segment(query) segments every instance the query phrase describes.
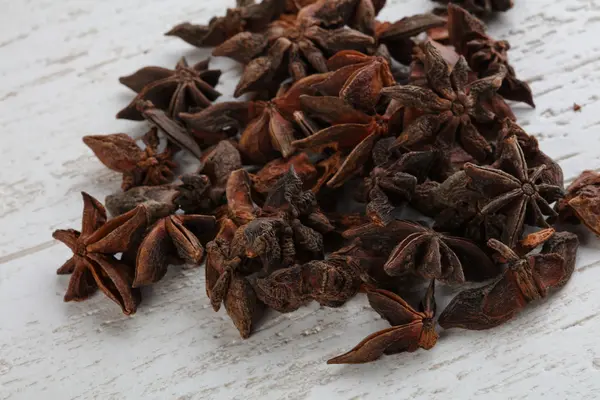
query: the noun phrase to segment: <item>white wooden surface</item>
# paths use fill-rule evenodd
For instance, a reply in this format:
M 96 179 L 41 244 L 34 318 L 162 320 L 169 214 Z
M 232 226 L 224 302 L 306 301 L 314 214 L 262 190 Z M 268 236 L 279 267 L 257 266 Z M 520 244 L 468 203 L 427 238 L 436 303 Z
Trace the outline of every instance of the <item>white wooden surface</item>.
M 86 134 L 145 131 L 141 124 L 115 120 L 113 115 L 133 97 L 116 79 L 146 65 L 173 66 L 182 54 L 195 61 L 208 54 L 161 34 L 182 20 L 205 22 L 215 13 L 220 14 L 234 1 L 182 0 L 59 0 L 1 0 L 0 11 L 0 399 L 202 399 L 207 398 L 266 399 L 340 398 L 484 399 L 600 399 L 600 242 L 590 237 L 581 250 L 574 277 L 564 290 L 526 310 L 511 322 L 487 332 L 445 331 L 434 350 L 388 357 L 376 363 L 362 366 L 327 366 L 324 360 L 350 348 L 366 335 L 386 325 L 359 296 L 341 309 L 325 309 L 313 304 L 289 315 L 271 315 L 250 339 L 243 341 L 223 311 L 214 314 L 204 294 L 203 270 L 172 269 L 164 281 L 144 293 L 144 300 L 135 317 L 124 317 L 116 306 L 101 295 L 81 304 L 61 302 L 69 278 L 55 276 L 55 270 L 70 255 L 67 248 L 51 239 L 51 232 L 58 227 L 80 227 L 82 189 L 101 199 L 119 189 L 120 177 L 101 165 L 79 139 Z M 532 84 L 538 109 L 515 106 L 522 126 L 539 138 L 543 150 L 559 160 L 569 181 L 584 168 L 600 169 L 600 104 L 599 100 L 600 60 L 600 0 L 516 0 L 516 7 L 490 28 L 496 38 L 509 37 L 513 48 L 510 56 L 520 76 Z M 394 20 L 431 7 L 427 0 L 390 1 L 380 18 Z M 212 64 L 225 70 L 218 89 L 229 94 L 241 69 L 233 62 L 216 58 Z M 584 106 L 579 114 L 571 110 L 574 102 Z

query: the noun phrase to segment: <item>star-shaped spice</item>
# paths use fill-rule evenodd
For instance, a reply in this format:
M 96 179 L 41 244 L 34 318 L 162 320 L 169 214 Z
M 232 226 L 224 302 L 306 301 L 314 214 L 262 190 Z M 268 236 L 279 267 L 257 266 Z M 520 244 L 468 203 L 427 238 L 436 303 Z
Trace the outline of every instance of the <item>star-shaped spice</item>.
M 133 74 L 119 79 L 121 83 L 138 93 L 131 103 L 117 114 L 117 118 L 121 118 L 133 120 L 144 120 L 142 113 L 136 105 L 140 100 L 152 102 L 155 107 L 165 111 L 169 117 L 177 118 L 181 112 L 187 112 L 192 109 L 208 107 L 221 94 L 213 88 L 218 82 L 221 71 L 208 69 L 209 59 L 202 61 L 190 67 L 183 57 L 177 64 L 174 70 L 154 66 L 142 68 Z
M 558 202 L 556 206 L 560 220 L 572 223 L 577 223 L 582 222 L 589 229 L 597 235 L 600 235 L 600 174 L 594 171 L 586 170 L 569 185 L 565 197 Z
M 549 227 L 544 215 L 556 216 L 557 214 L 549 204 L 561 198 L 563 194 L 562 188 L 558 186 L 541 182 L 541 174 L 546 169 L 546 165 L 539 166 L 529 172 L 523 152 L 515 136 L 505 139 L 504 150 L 501 155 L 507 172 L 494 168 L 476 165 L 469 163 L 465 164 L 464 170 L 470 179 L 469 186 L 485 195 L 490 201 L 480 210 L 483 215 L 496 213 L 501 211 L 507 216 L 506 225 L 502 234 L 502 242 L 512 248 L 519 239 L 525 222 L 544 227 Z
M 440 148 L 448 149 L 457 144 L 478 160 L 485 160 L 491 153 L 491 147 L 474 124 L 478 122 L 489 122 L 494 120 L 495 114 L 485 107 L 484 101 L 492 96 L 500 86 L 504 77 L 503 73 L 480 79 L 468 84 L 469 67 L 462 55 L 451 71 L 442 55 L 431 42 L 425 42 L 422 47 L 425 57 L 425 73 L 429 87 L 422 87 L 414 85 L 396 86 L 382 89 L 382 93 L 391 97 L 406 107 L 413 108 L 423 114 L 407 126 L 404 131 L 397 139 L 396 146 L 410 148 L 429 143 L 437 143 Z
M 173 169 L 177 168 L 177 164 L 171 160 L 174 152 L 171 146 L 167 146 L 162 152 L 158 152 L 159 141 L 157 128 L 153 128 L 143 137 L 143 141 L 146 146 L 144 151 L 136 144 L 135 140 L 125 134 L 98 135 L 84 136 L 83 141 L 94 153 L 102 163 L 110 169 L 123 174 L 122 190 L 126 191 L 133 187 L 142 185 L 147 186 L 159 185 L 170 182 L 173 178 Z
M 445 4 L 453 3 L 458 5 L 475 14 L 485 17 L 489 17 L 495 12 L 503 12 L 507 11 L 513 7 L 513 0 L 433 0 L 440 3 Z
M 435 330 L 435 323 L 434 319 L 436 308 L 434 293 L 434 282 L 433 279 L 421 304 L 421 311 L 417 311 L 399 296 L 392 292 L 380 289 L 367 291 L 370 306 L 390 323 L 392 327 L 374 333 L 368 336 L 349 352 L 326 361 L 329 364 L 356 364 L 369 362 L 377 360 L 384 354 L 394 354 L 402 352 L 413 352 L 420 348 L 428 350 L 435 346 L 438 336 Z
M 417 36 L 421 33 L 433 28 L 441 27 L 446 25 L 446 19 L 430 13 L 425 13 L 403 18 L 395 22 L 385 22 L 377 24 L 375 34 L 379 43 L 386 45 L 392 57 L 396 60 L 406 65 L 410 64 L 413 50 L 415 43 L 411 38 Z
M 98 288 L 108 297 L 120 306 L 126 315 L 134 314 L 141 299 L 139 291 L 132 288 L 134 273 L 134 267 L 116 259 L 115 254 L 129 250 L 146 227 L 147 221 L 145 206 L 140 206 L 118 217 L 108 220 L 103 205 L 86 193 L 82 192 L 84 205 L 81 232 L 71 229 L 54 231 L 53 237 L 68 246 L 74 255 L 62 266 L 58 269 L 57 274 L 72 274 L 64 299 L 66 301 L 83 301 L 92 295 Z
M 132 286 L 137 287 L 149 285 L 159 281 L 166 273 L 169 264 L 185 262 L 196 265 L 200 264 L 204 255 L 204 250 L 198 236 L 211 239 L 216 227 L 216 221 L 213 216 L 197 215 L 172 215 L 161 219 L 154 224 L 143 240 L 137 254 L 135 278 Z
M 462 283 L 466 280 L 474 281 L 481 281 L 496 276 L 499 270 L 488 256 L 474 243 L 464 238 L 447 235 L 433 230 L 414 222 L 402 220 L 395 220 L 384 227 L 380 227 L 373 224 L 355 228 L 344 233 L 344 237 L 349 238 L 359 237 L 368 238 L 380 236 L 398 243 L 391 252 L 384 268 L 389 276 L 400 276 L 409 273 L 414 273 L 426 279 L 433 279 L 453 283 Z
M 552 233 L 551 229 L 528 236 L 515 251 L 497 240 L 492 239 L 488 242 L 489 246 L 498 252 L 507 263 L 507 267 L 502 275 L 497 280 L 483 287 L 463 291 L 454 298 L 439 317 L 439 323 L 444 328 L 460 328 L 478 330 L 493 328 L 511 319 L 530 302 L 546 297 L 549 289 L 558 289 L 566 284 L 574 271 L 576 254 L 579 243 L 576 235 L 569 232 Z M 539 253 L 528 253 L 544 241 L 544 245 Z
M 531 90 L 527 83 L 516 78 L 515 70 L 508 62 L 508 51 L 511 45 L 506 41 L 497 41 L 487 36 L 485 26 L 482 22 L 462 8 L 451 4 L 448 7 L 448 19 L 449 41 L 454 46 L 458 53 L 464 55 L 471 69 L 481 77 L 495 74 L 501 66 L 506 68 L 506 76 L 501 86 L 498 90 L 498 94 L 509 100 L 520 101 L 535 107 Z
M 319 26 L 319 19 L 315 19 L 315 9 L 310 6 L 304 8 L 295 16 L 273 22 L 265 33 L 259 34 L 244 32 L 240 33 L 223 43 L 213 51 L 213 55 L 229 57 L 247 65 L 233 94 L 237 97 L 247 92 L 275 88 L 288 77 L 297 80 L 307 76 L 311 72 L 327 72 L 326 57 L 340 50 L 349 49 L 364 51 L 374 43 L 373 37 L 369 36 L 347 27 L 329 29 Z
M 286 0 L 264 0 L 257 4 L 253 1 L 247 2 L 238 2 L 238 7 L 227 9 L 226 15 L 222 17 L 213 17 L 210 21 L 208 25 L 198 25 L 187 22 L 181 23 L 174 27 L 164 35 L 178 37 L 190 44 L 197 47 L 210 47 L 219 45 L 236 34 L 244 31 L 255 32 L 260 32 L 264 30 L 270 22 L 278 18 L 284 10 L 286 6 Z

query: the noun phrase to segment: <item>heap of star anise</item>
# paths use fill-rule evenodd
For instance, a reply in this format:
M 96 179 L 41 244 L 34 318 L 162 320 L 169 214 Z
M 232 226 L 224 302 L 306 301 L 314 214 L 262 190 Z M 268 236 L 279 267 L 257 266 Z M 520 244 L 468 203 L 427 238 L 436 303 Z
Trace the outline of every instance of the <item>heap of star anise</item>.
M 67 245 L 74 254 L 57 272 L 71 275 L 64 301 L 83 301 L 99 289 L 127 314 L 135 313 L 145 288 L 176 272 L 168 268 L 173 264 L 205 265 L 207 302 L 218 312 L 222 304 L 241 336 L 247 338 L 269 309 L 286 314 L 314 300 L 324 307 L 339 307 L 358 293 L 365 293 L 372 308 L 392 326 L 372 334 L 346 353 L 330 359 L 329 363 L 364 363 L 388 354 L 432 348 L 438 340 L 437 323 L 443 328 L 488 329 L 513 318 L 525 306 L 566 285 L 574 270 L 578 240 L 573 233 L 558 231 L 554 223 L 582 223 L 600 235 L 600 176 L 587 170 L 565 192 L 561 167 L 540 149 L 539 142 L 519 127 L 506 99 L 534 104 L 530 86 L 518 79 L 507 58 L 508 42 L 490 39 L 482 22 L 468 12 L 483 16 L 512 7 L 512 1 L 489 0 L 438 1 L 449 4 L 442 16 L 423 14 L 382 23 L 375 18 L 386 2 L 375 0 L 265 0 L 260 3 L 242 1 L 205 25 L 180 24 L 168 33 L 199 47 L 214 46 L 213 55 L 230 57 L 246 65 L 234 94 L 255 93 L 246 99 L 212 104 L 220 94 L 214 89 L 220 75 L 206 60 L 190 66 L 182 59 L 174 69 L 146 67 L 120 81 L 138 94 L 118 117 L 147 121 L 152 127 L 139 141 L 124 134 L 84 136 L 84 142 L 107 167 L 122 174 L 122 191 L 105 198 L 112 220 L 98 201 L 85 193 L 81 231 L 55 230 L 54 237 Z M 459 292 L 444 310 L 435 310 L 445 285 L 460 289 L 468 281 L 472 287 Z M 195 159 L 195 172 L 182 174 L 186 151 Z M 415 291 L 425 292 L 419 305 L 410 298 Z

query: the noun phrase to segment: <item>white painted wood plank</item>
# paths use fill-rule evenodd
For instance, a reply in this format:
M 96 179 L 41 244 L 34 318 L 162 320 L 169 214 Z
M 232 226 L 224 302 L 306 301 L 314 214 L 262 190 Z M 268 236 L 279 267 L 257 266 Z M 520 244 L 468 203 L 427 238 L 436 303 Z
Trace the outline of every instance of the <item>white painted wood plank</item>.
M 112 303 L 99 295 L 81 304 L 63 304 L 62 299 L 68 278 L 55 276 L 54 271 L 68 256 L 67 248 L 51 240 L 50 232 L 59 227 L 78 227 L 81 210 L 80 190 L 85 190 L 101 199 L 119 188 L 120 176 L 105 169 L 79 140 L 84 134 L 121 132 L 143 133 L 141 124 L 114 120 L 113 115 L 133 97 L 116 79 L 146 65 L 173 66 L 182 54 L 196 61 L 209 54 L 161 34 L 176 23 L 188 19 L 203 23 L 234 2 L 138 0 L 122 1 L 31 0 L 17 2 L 0 0 L 0 103 L 0 307 L 0 400 L 42 398 L 89 399 L 173 398 L 188 399 L 213 398 L 392 398 L 439 399 L 497 398 L 594 399 L 600 397 L 600 348 L 597 337 L 600 326 L 600 261 L 600 242 L 590 237 L 581 252 L 574 277 L 564 290 L 528 309 L 511 322 L 488 332 L 445 331 L 434 350 L 389 357 L 366 366 L 326 366 L 324 360 L 350 348 L 369 333 L 386 326 L 359 295 L 343 308 L 331 310 L 313 304 L 287 316 L 273 313 L 250 339 L 241 341 L 224 312 L 214 313 L 205 297 L 203 271 L 173 268 L 165 280 L 144 293 L 144 301 L 135 317 L 124 317 Z M 531 81 L 538 107 L 535 111 L 516 104 L 521 125 L 539 138 L 543 150 L 560 161 L 567 178 L 573 179 L 583 168 L 600 169 L 599 49 L 596 38 L 600 32 L 600 2 L 591 0 L 566 0 L 558 2 L 516 0 L 517 5 L 490 28 L 496 37 L 511 39 L 511 58 L 520 76 Z M 430 8 L 426 0 L 390 1 L 380 18 L 392 20 Z M 219 90 L 230 93 L 241 68 L 228 60 L 215 59 L 212 64 L 225 70 Z M 571 111 L 574 102 L 584 106 L 580 114 Z

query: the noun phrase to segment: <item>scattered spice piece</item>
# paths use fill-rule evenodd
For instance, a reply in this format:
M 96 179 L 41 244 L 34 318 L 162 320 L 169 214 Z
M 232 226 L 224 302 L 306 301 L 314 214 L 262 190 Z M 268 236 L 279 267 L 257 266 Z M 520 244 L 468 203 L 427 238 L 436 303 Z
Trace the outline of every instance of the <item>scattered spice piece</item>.
M 582 108 L 582 106 L 576 103 L 574 103 L 573 106 L 573 111 L 576 112 L 580 112 Z

